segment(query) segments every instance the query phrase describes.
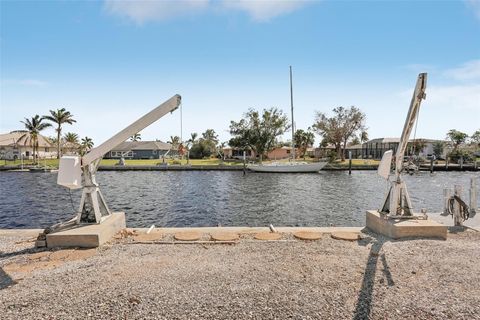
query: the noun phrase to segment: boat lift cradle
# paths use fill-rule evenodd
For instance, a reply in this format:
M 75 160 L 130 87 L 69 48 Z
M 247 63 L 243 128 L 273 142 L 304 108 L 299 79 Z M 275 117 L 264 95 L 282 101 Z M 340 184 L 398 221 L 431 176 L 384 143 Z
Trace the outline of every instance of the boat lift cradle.
M 401 174 L 404 169 L 404 156 L 410 135 L 418 116 L 421 103 L 426 97 L 425 91 L 426 89 L 427 73 L 419 73 L 411 102 L 398 147 L 397 148 L 394 161 L 395 163 L 394 176 L 389 190 L 384 199 L 382 207 L 379 211 L 385 218 L 396 219 L 427 219 L 427 215 L 413 215 L 413 209 L 409 194 L 405 183 L 402 178 Z M 391 173 L 391 166 L 393 151 L 389 150 L 384 153 L 378 169 L 378 174 L 385 179 L 389 180 Z
M 80 204 L 74 218 L 66 222 L 57 224 L 45 230 L 43 234 L 50 233 L 54 231 L 64 230 L 78 225 L 87 224 L 98 224 L 108 218 L 112 213 L 105 200 L 96 181 L 95 175 L 101 160 L 104 155 L 134 134 L 139 132 L 153 123 L 168 113 L 176 110 L 179 106 L 181 102 L 181 96 L 177 94 L 137 120 L 109 139 L 83 156 L 63 156 L 60 160 L 57 184 L 61 185 L 70 189 L 77 189 L 82 188 L 82 194 Z

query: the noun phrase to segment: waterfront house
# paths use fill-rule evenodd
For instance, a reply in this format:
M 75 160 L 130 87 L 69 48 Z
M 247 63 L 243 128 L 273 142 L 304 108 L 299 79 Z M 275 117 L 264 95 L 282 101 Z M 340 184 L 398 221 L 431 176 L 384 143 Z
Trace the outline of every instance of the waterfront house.
M 78 143 L 70 142 L 66 142 L 62 141 L 61 145 L 62 155 L 78 155 L 81 147 L 82 146 Z
M 256 155 L 254 154 L 256 153 L 251 150 L 244 150 L 237 148 L 227 147 L 223 147 L 223 151 L 225 158 L 230 159 L 243 159 L 243 152 L 245 151 L 246 158 L 249 159 L 255 159 Z
M 125 141 L 113 149 L 104 156 L 104 158 L 109 159 L 118 159 L 122 158 L 129 159 L 159 159 L 163 157 L 178 155 L 178 151 L 173 149 L 171 144 L 166 143 L 159 141 Z
M 268 153 L 267 155 L 268 159 L 272 160 L 276 160 L 287 159 L 291 157 L 292 147 L 288 146 L 281 146 L 283 147 L 278 147 L 269 152 Z M 296 156 L 298 156 L 299 155 L 297 151 Z
M 362 158 L 363 145 L 361 144 L 357 144 L 355 145 L 351 145 L 346 147 L 346 152 L 345 156 L 348 160 L 349 154 L 350 151 L 352 155 L 352 159 Z
M 19 131 L 14 131 L 4 134 L 0 134 L 0 159 L 10 160 L 27 159 L 33 159 L 33 146 L 31 141 L 28 136 L 27 132 L 23 130 L 17 130 Z M 55 147 L 48 138 L 39 134 L 38 137 L 38 154 L 39 158 L 56 158 L 56 149 Z
M 336 149 L 335 145 L 331 144 L 328 144 L 324 146 L 320 146 L 314 149 L 314 157 L 318 159 L 321 158 L 325 158 L 328 156 L 329 152 L 336 151 Z
M 394 154 L 396 152 L 401 138 L 376 138 L 368 141 L 362 144 L 362 149 L 361 156 L 358 154 L 360 158 L 368 159 L 366 158 L 375 159 L 381 159 L 384 153 L 389 150 L 393 150 Z M 439 142 L 443 142 L 445 145 L 444 151 L 442 156 L 444 157 L 447 151 L 447 147 L 448 141 L 440 140 L 418 138 L 416 139 L 410 139 L 408 143 L 413 143 L 415 140 L 420 142 L 420 140 L 424 143 L 424 147 L 418 153 L 420 157 L 426 157 L 433 154 L 433 147 L 435 143 Z M 409 153 L 407 149 L 407 154 Z

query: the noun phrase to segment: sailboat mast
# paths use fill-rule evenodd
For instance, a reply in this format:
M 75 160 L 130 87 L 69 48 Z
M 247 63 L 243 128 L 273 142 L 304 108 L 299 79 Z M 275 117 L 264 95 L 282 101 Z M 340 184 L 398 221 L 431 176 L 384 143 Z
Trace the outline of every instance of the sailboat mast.
M 296 157 L 295 156 L 295 144 L 294 140 L 295 132 L 294 118 L 293 105 L 293 93 L 292 74 L 292 68 L 290 65 L 290 90 L 291 110 L 291 116 L 292 126 L 291 124 L 292 130 L 292 143 L 291 141 L 292 149 L 292 157 L 295 162 Z

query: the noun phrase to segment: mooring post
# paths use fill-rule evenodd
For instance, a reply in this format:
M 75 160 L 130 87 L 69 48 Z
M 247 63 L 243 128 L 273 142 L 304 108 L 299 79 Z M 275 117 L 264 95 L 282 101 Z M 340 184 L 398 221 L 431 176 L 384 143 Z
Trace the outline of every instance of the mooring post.
M 246 173 L 246 151 L 243 151 L 243 175 L 247 174 Z
M 471 214 L 472 213 L 475 214 L 477 210 L 477 193 L 476 178 L 474 177 L 472 177 L 470 183 L 470 205 L 469 205 Z
M 443 193 L 444 203 L 443 214 L 448 215 L 449 213 L 449 200 L 451 196 L 451 190 L 448 188 L 444 188 Z
M 463 224 L 462 218 L 460 213 L 461 209 L 460 203 L 457 201 L 455 201 L 454 204 L 454 210 L 453 214 L 454 222 L 454 226 L 462 226 Z M 457 197 L 462 198 L 462 193 L 463 189 L 461 185 L 455 185 L 454 188 L 454 193 Z
M 352 151 L 349 151 L 349 175 L 351 175 L 352 167 Z

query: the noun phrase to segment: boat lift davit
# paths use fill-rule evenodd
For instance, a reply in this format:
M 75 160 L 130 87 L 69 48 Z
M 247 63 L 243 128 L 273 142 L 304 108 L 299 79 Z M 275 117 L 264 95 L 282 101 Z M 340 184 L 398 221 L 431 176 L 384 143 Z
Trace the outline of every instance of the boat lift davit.
M 413 215 L 413 209 L 409 194 L 405 182 L 402 178 L 402 172 L 404 169 L 404 165 L 403 161 L 409 138 L 412 130 L 417 119 L 421 103 L 426 97 L 425 93 L 427 80 L 427 73 L 419 73 L 410 106 L 403 129 L 399 144 L 397 148 L 394 160 L 395 164 L 394 175 L 389 190 L 384 199 L 383 204 L 379 212 L 389 218 L 396 219 L 408 218 L 423 219 L 427 219 L 426 215 Z M 378 174 L 388 181 L 391 174 L 391 166 L 393 154 L 393 150 L 389 150 L 384 153 L 378 169 Z
M 86 224 L 96 224 L 100 223 L 112 214 L 102 194 L 96 181 L 95 175 L 101 160 L 105 154 L 129 138 L 129 137 L 147 127 L 168 113 L 176 110 L 179 106 L 181 102 L 181 96 L 177 94 L 142 117 L 97 147 L 94 148 L 82 157 L 78 156 L 65 156 L 60 159 L 59 169 L 57 183 L 70 189 L 83 189 L 79 207 L 74 218 L 66 223 L 59 224 L 51 227 L 52 231 L 66 228 L 73 225 Z

